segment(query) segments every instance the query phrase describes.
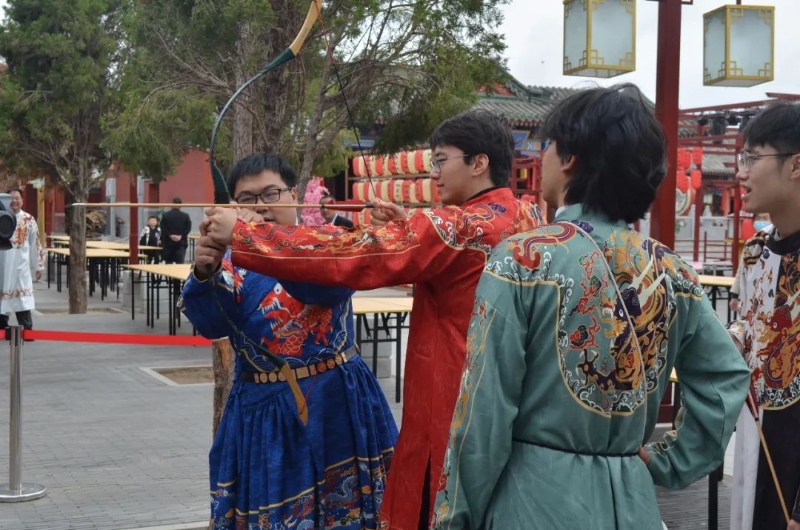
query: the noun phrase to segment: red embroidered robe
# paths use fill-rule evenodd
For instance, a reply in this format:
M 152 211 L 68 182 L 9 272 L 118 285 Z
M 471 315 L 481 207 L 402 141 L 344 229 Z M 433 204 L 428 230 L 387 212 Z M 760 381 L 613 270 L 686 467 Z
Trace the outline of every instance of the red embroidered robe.
M 380 227 L 362 226 L 351 229 L 328 225 L 318 227 L 236 223 L 232 244 L 233 265 L 283 280 L 304 281 L 363 290 L 413 283 L 415 288 L 406 358 L 403 422 L 381 509 L 381 528 L 411 530 L 418 528 L 426 470 L 430 461 L 430 506 L 432 510 L 440 479 L 452 416 L 459 391 L 466 349 L 466 336 L 478 282 L 491 250 L 505 238 L 534 228 L 542 223 L 541 211 L 534 203 L 516 200 L 509 188 L 495 188 L 474 197 L 459 207 L 443 207 Z

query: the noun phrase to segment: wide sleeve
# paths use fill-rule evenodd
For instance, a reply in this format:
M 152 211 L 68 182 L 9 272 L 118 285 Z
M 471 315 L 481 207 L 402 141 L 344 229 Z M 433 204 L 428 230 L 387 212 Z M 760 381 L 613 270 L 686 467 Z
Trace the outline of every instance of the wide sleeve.
M 279 279 L 295 281 L 309 281 L 325 285 L 345 286 L 358 291 L 424 281 L 435 277 L 447 269 L 482 233 L 480 227 L 463 219 L 463 210 L 449 206 L 429 214 L 419 212 L 405 220 L 392 222 L 380 227 L 360 225 L 352 229 L 332 225 L 316 226 L 285 226 L 268 223 L 246 223 L 238 221 L 233 234 L 232 253 L 234 265 Z
M 331 287 L 301 282 L 297 282 L 282 280 L 280 283 L 291 297 L 305 304 L 312 305 L 335 306 L 341 303 L 354 294 L 353 290 L 343 287 Z
M 737 274 L 735 275 L 733 284 L 730 289 L 729 292 L 732 298 L 739 298 L 742 293 L 742 288 L 744 281 L 745 269 L 744 258 L 744 254 L 740 257 L 739 264 L 737 270 Z
M 526 332 L 523 326 L 527 321 L 518 302 L 517 285 L 484 272 L 479 284 L 467 338 L 467 363 L 451 426 L 450 438 L 443 474 L 447 485 L 438 493 L 434 513 L 434 527 L 438 530 L 481 528 L 494 490 L 511 454 L 513 425 L 517 416 L 525 372 Z
M 38 223 L 31 217 L 28 233 L 29 253 L 29 261 L 31 270 L 33 273 L 45 270 L 45 254 L 39 238 Z
M 650 444 L 646 447 L 651 456 L 649 469 L 656 485 L 677 489 L 684 488 L 718 468 L 724 458 L 725 452 L 748 391 L 750 380 L 750 371 L 728 333 L 716 316 L 707 299 L 695 303 L 699 312 L 696 319 L 698 324 L 689 335 L 683 338 L 675 362 L 675 368 L 684 400 L 684 404 L 676 422 L 676 432 L 668 433 L 662 441 Z
M 244 286 L 244 279 L 246 272 L 238 270 L 233 267 L 228 252 L 223 259 L 220 270 L 211 278 L 201 281 L 194 275 L 194 268 L 186 281 L 177 306 L 186 316 L 201 336 L 210 339 L 216 339 L 232 335 L 233 328 L 231 322 L 236 323 L 241 320 L 239 301 L 242 297 Z

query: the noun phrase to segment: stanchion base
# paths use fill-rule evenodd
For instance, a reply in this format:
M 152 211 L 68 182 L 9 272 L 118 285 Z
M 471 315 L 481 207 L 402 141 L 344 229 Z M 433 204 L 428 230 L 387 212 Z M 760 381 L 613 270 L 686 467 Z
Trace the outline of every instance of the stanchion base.
M 22 502 L 34 500 L 43 497 L 46 493 L 46 489 L 44 486 L 33 484 L 22 485 L 21 490 L 10 490 L 9 488 L 5 487 L 0 488 L 0 503 Z

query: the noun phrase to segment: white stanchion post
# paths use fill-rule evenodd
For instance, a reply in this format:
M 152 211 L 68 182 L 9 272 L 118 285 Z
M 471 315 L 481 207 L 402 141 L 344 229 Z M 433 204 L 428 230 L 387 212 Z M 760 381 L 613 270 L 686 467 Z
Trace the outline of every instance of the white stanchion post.
M 10 354 L 10 390 L 9 455 L 9 479 L 8 488 L 0 487 L 0 502 L 20 502 L 33 500 L 43 497 L 46 493 L 46 487 L 34 484 L 23 485 L 22 480 L 22 388 L 21 384 L 22 366 L 22 349 L 23 343 L 21 326 L 11 326 L 5 332 L 9 334 Z

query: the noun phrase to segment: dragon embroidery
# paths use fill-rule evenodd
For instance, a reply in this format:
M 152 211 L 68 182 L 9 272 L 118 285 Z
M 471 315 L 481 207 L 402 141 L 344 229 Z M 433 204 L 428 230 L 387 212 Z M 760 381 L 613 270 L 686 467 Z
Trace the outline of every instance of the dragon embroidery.
M 327 335 L 332 332 L 332 309 L 326 306 L 306 304 L 290 296 L 280 284 L 276 283 L 272 290 L 262 301 L 259 307 L 265 319 L 270 320 L 271 337 L 263 336 L 262 343 L 271 351 L 276 354 L 296 357 L 301 355 L 304 343 L 311 337 L 317 343 L 327 346 L 328 342 Z

